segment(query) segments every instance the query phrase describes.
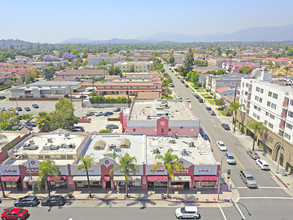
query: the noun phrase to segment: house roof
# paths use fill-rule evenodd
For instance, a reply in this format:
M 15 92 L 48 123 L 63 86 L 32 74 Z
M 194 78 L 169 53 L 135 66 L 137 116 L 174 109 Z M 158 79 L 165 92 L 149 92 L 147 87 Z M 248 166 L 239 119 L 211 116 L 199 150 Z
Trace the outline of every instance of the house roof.
M 227 87 L 219 87 L 221 88 L 217 88 L 216 91 L 219 93 L 221 93 L 225 91 L 229 91 L 230 89 Z

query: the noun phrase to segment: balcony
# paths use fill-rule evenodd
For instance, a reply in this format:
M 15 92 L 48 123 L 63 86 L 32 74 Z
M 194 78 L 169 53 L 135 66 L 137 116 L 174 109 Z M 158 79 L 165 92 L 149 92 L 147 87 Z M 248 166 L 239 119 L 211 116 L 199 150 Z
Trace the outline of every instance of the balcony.
M 286 119 L 287 115 L 286 113 L 281 113 L 281 118 Z
M 251 108 L 250 107 L 250 103 L 247 103 L 246 106 L 247 109 Z
M 285 124 L 280 123 L 279 128 L 283 130 L 285 129 Z
M 282 106 L 286 108 L 288 108 L 288 102 L 283 102 L 283 105 Z
M 251 100 L 251 96 L 250 94 L 247 98 L 249 101 Z
M 248 92 L 252 92 L 252 87 L 249 87 Z

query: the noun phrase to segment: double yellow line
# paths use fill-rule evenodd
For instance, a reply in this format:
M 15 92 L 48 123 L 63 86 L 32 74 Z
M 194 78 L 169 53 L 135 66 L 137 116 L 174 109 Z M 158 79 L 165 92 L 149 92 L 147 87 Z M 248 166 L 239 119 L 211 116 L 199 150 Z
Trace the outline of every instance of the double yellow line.
M 242 168 L 243 170 L 247 170 L 245 168 L 235 155 L 231 152 L 231 153 L 237 161 Z

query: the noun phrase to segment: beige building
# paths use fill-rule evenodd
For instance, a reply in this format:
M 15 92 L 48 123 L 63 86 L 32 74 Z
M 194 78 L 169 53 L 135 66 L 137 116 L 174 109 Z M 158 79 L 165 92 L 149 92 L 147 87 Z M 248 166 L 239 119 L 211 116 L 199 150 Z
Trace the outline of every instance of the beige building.
M 134 62 L 119 62 L 113 65 L 116 67 L 117 65 L 121 70 L 123 72 L 130 71 L 131 66 L 134 66 L 134 72 L 148 72 L 153 69 L 153 61 L 147 62 L 136 62 L 132 61 Z

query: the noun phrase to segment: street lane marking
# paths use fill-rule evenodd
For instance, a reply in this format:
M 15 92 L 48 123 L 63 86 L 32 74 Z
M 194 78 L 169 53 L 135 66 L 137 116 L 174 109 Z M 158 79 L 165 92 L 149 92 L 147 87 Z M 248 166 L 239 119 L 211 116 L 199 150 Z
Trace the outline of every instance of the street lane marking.
M 248 199 L 268 199 L 283 200 L 293 200 L 293 198 L 291 197 L 240 197 L 240 200 L 245 199 L 243 200 Z
M 257 184 L 259 190 L 260 189 L 282 189 L 283 190 L 287 188 L 283 187 L 262 187 L 258 185 Z M 250 189 L 247 187 L 237 187 L 237 189 Z
M 243 170 L 247 170 L 245 168 L 234 154 L 231 152 L 234 157 L 240 165 L 241 166 Z
M 228 220 L 227 219 L 220 205 L 218 203 L 218 206 L 223 216 L 224 220 Z

